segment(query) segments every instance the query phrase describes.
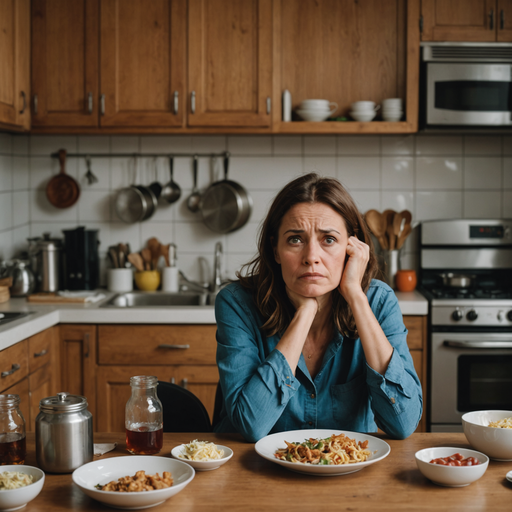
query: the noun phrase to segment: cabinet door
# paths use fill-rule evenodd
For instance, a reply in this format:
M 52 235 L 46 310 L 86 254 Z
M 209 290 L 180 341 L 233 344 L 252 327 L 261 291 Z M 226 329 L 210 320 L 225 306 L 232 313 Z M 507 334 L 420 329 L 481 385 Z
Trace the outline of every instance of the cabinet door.
M 421 39 L 427 41 L 496 41 L 497 14 L 496 9 L 496 0 L 422 0 L 423 29 Z
M 32 60 L 33 126 L 62 127 L 98 127 L 98 45 L 99 39 L 98 0 L 32 0 Z
M 424 374 L 425 361 L 423 355 L 424 355 L 423 351 L 419 350 L 412 350 L 410 351 L 413 361 L 414 367 L 422 385 L 423 395 L 423 414 L 419 424 L 415 432 L 426 432 L 426 387 L 425 389 L 426 384 L 422 377 Z
M 34 372 L 29 375 L 29 394 L 30 416 L 30 423 L 27 422 L 27 430 L 31 431 L 35 431 L 35 420 L 39 412 L 39 403 L 44 398 L 57 395 L 53 384 L 52 373 L 52 368 L 50 364 L 46 364 Z
M 30 46 L 30 0 L 0 0 L 0 125 L 5 125 L 9 128 L 30 128 L 30 110 L 27 105 L 30 100 L 30 62 L 29 58 Z
M 512 42 L 512 0 L 498 0 L 497 11 L 497 41 L 502 42 Z
M 104 99 L 104 106 L 100 120 L 101 126 L 162 127 L 182 126 L 185 106 L 184 87 L 186 48 L 186 0 L 101 0 L 101 94 Z
M 61 367 L 62 391 L 87 397 L 89 411 L 90 411 L 95 419 L 96 405 L 95 374 L 96 368 L 96 336 L 97 328 L 93 325 L 60 325 L 60 353 Z
M 190 0 L 188 16 L 188 80 L 188 126 L 204 126 L 265 127 L 270 125 L 270 101 L 272 86 L 272 0 Z M 276 104 L 273 108 L 279 108 Z
M 0 392 L 10 387 L 27 376 L 29 371 L 28 368 L 28 359 L 27 355 L 28 351 L 28 340 L 24 340 L 0 352 Z

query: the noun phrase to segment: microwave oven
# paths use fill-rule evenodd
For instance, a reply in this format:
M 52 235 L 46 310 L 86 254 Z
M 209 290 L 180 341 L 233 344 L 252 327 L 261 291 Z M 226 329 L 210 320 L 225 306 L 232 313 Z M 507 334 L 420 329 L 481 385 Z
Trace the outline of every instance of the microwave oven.
M 512 43 L 448 43 L 421 43 L 422 55 L 420 93 L 420 127 L 425 128 L 488 127 L 508 127 L 512 129 Z

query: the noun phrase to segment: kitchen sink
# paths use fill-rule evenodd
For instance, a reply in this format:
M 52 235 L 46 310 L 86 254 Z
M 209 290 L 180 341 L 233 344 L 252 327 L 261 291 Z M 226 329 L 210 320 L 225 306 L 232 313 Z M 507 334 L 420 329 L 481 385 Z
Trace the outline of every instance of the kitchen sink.
M 131 307 L 158 307 L 181 306 L 204 306 L 209 304 L 209 297 L 207 293 L 183 292 L 176 293 L 158 292 L 131 292 L 127 293 L 121 293 L 115 296 L 100 307 L 130 308 Z

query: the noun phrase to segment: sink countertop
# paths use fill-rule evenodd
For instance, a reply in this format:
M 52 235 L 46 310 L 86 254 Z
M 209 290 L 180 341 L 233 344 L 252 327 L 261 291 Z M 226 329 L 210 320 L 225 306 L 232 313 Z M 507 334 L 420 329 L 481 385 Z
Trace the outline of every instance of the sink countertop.
M 31 312 L 28 316 L 0 325 L 0 350 L 4 349 L 59 323 L 92 324 L 215 324 L 214 306 L 192 306 L 138 307 L 122 308 L 110 307 L 100 307 L 116 294 L 100 290 L 105 294 L 105 298 L 95 304 L 36 304 L 27 302 L 25 298 L 12 298 L 7 302 L 0 304 L 0 313 L 8 311 L 23 312 Z M 408 292 L 396 292 L 400 307 L 403 315 L 428 315 L 428 302 L 418 291 Z

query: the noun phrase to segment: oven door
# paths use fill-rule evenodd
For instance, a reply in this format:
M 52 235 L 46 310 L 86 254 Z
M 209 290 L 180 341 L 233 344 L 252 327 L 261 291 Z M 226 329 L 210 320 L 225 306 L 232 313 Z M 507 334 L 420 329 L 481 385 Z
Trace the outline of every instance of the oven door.
M 464 64 L 444 63 L 427 63 L 427 106 L 426 119 L 427 125 L 479 125 L 500 126 L 512 124 L 512 68 L 511 64 L 468 63 Z
M 431 383 L 430 416 L 431 430 L 436 432 L 436 425 L 457 425 L 457 429 L 461 428 L 461 417 L 466 412 L 477 410 L 512 410 L 512 333 L 442 333 L 434 332 L 431 338 Z

